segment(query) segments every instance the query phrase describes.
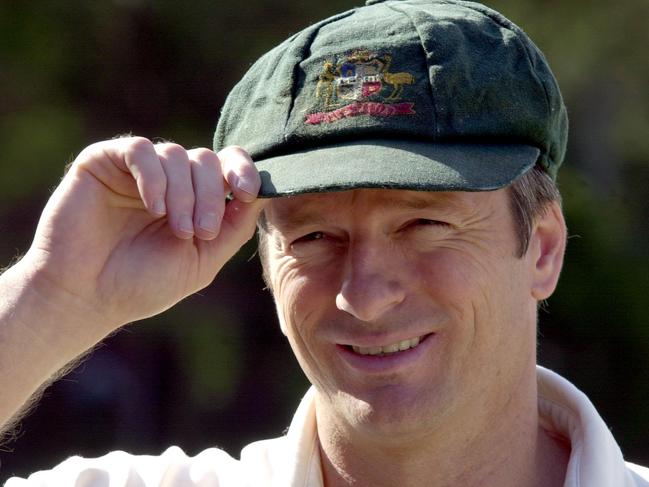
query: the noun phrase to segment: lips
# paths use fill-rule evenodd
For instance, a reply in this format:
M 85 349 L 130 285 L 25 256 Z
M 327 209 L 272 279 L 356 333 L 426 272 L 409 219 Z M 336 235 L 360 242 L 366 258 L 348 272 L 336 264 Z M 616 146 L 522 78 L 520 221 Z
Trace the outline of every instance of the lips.
M 336 348 L 340 359 L 349 372 L 360 373 L 364 376 L 368 374 L 377 377 L 387 374 L 391 375 L 399 372 L 414 371 L 413 367 L 421 363 L 422 358 L 429 355 L 439 341 L 435 339 L 437 333 L 432 332 L 409 338 L 405 338 L 397 336 L 385 337 L 381 340 L 377 337 L 358 337 L 347 344 L 337 343 Z

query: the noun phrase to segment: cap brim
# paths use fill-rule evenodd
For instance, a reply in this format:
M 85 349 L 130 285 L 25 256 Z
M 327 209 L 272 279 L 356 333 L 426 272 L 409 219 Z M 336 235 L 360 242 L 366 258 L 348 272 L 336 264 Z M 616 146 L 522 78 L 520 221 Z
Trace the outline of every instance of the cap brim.
M 505 187 L 533 167 L 540 153 L 539 148 L 520 144 L 438 144 L 406 140 L 372 139 L 372 140 L 348 142 L 291 153 L 262 160 L 255 163 L 261 175 L 260 197 L 270 198 L 305 193 L 318 193 L 365 188 L 406 189 L 424 191 L 489 191 Z
M 530 145 L 506 144 L 442 144 L 405 140 L 373 139 L 363 141 L 345 142 L 268 158 L 256 162 L 262 181 L 259 196 L 268 198 L 308 193 L 316 193 L 368 188 L 405 189 L 431 191 L 488 191 L 505 187 L 534 166 L 540 153 L 539 149 Z

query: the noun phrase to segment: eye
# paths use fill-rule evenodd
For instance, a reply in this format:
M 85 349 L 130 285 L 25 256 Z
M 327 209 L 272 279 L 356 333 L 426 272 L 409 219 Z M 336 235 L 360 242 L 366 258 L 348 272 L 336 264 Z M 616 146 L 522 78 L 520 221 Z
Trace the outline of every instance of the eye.
M 294 258 L 328 258 L 335 254 L 335 249 L 341 245 L 340 239 L 330 233 L 322 231 L 314 231 L 298 237 L 291 241 L 289 246 L 290 252 Z
M 303 236 L 298 238 L 292 242 L 292 246 L 293 245 L 297 243 L 304 243 L 311 242 L 324 239 L 326 236 L 324 232 L 316 231 L 317 232 L 312 232 Z
M 446 235 L 446 233 L 452 226 L 448 223 L 439 220 L 424 218 L 417 218 L 406 221 L 400 229 L 400 233 L 405 237 L 407 236 L 419 239 L 423 238 L 427 240 L 434 239 L 436 240 Z
M 422 218 L 418 218 L 408 223 L 405 227 L 436 227 L 443 228 L 451 226 L 448 223 L 437 220 L 428 219 Z
M 330 242 L 330 237 L 325 232 L 319 231 L 314 231 L 298 237 L 291 241 L 290 247 L 293 252 L 301 255 L 305 252 L 311 252 L 321 247 L 321 244 Z
M 416 224 L 423 225 L 437 225 L 443 223 L 436 220 L 434 220 L 419 218 L 421 219 L 417 219 L 414 223 Z

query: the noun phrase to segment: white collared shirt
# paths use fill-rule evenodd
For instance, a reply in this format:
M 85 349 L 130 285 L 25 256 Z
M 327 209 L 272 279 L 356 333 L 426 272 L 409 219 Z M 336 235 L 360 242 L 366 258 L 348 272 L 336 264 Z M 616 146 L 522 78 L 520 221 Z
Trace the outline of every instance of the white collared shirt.
M 319 453 L 315 413 L 315 390 L 312 386 L 302 400 L 286 436 L 252 443 L 241 451 L 241 460 L 236 460 L 222 450 L 210 448 L 193 457 L 188 457 L 179 447 L 171 447 L 159 456 L 131 455 L 117 450 L 97 459 L 73 457 L 63 462 L 53 469 L 32 474 L 28 479 L 11 478 L 4 487 L 232 487 L 236 486 L 311 487 L 323 487 L 323 481 Z M 625 462 L 618 446 L 606 425 L 586 396 L 568 381 L 547 369 L 537 367 L 541 427 L 570 441 L 571 451 L 564 487 L 649 487 L 649 469 Z

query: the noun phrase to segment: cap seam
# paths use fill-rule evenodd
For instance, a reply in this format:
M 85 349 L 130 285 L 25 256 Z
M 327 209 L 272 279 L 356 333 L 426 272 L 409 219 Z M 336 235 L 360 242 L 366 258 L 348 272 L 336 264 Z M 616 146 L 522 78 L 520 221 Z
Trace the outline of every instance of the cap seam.
M 449 5 L 455 5 L 462 3 L 465 7 L 483 15 L 496 24 L 508 30 L 513 33 L 518 44 L 523 48 L 528 60 L 533 68 L 531 71 L 536 80 L 543 89 L 546 105 L 546 123 L 545 130 L 546 134 L 550 132 L 551 116 L 551 109 L 548 89 L 544 81 L 538 76 L 536 68 L 537 64 L 533 60 L 530 50 L 530 46 L 526 45 L 521 38 L 521 34 L 527 36 L 521 28 L 508 19 L 496 12 L 488 10 L 484 10 L 479 8 L 471 2 L 466 1 L 462 2 L 449 2 L 444 0 L 439 0 L 439 3 L 443 3 Z M 550 158 L 550 148 L 551 140 L 546 138 L 545 142 L 549 145 L 545 151 L 543 147 L 539 147 L 541 152 L 539 159 L 544 156 Z M 549 164 L 544 164 L 546 171 Z
M 536 65 L 530 52 L 529 46 L 526 46 L 517 36 L 517 41 L 521 44 L 527 56 L 529 61 L 533 65 L 532 73 L 535 78 L 542 88 L 545 96 L 546 106 L 546 124 L 545 128 L 546 138 L 545 142 L 547 145 L 546 150 L 542 150 L 541 156 L 550 158 L 551 149 L 550 144 L 553 142 L 547 138 L 547 134 L 551 131 L 551 127 L 550 127 L 552 115 L 551 105 L 548 90 L 545 83 L 537 73 Z
M 293 109 L 294 111 L 296 97 L 299 91 L 297 84 L 299 79 L 300 64 L 311 55 L 312 52 L 311 47 L 321 29 L 325 26 L 333 23 L 356 13 L 357 9 L 355 8 L 328 18 L 315 25 L 303 47 L 304 51 L 308 51 L 308 56 L 304 56 L 293 66 L 291 82 L 291 91 L 290 104 L 286 112 L 286 117 L 282 131 L 282 138 L 286 141 L 291 134 L 287 132 L 288 127 L 292 119 Z
M 405 16 L 412 25 L 419 38 L 419 43 L 424 55 L 426 71 L 428 79 L 427 88 L 430 95 L 431 103 L 434 114 L 434 134 L 433 141 L 438 141 L 438 136 L 439 126 L 438 121 L 439 119 L 436 100 L 432 88 L 430 80 L 430 67 L 428 61 L 428 56 L 429 54 L 424 45 L 423 38 L 417 25 L 407 11 L 399 8 L 386 2 L 384 5 L 388 8 Z

